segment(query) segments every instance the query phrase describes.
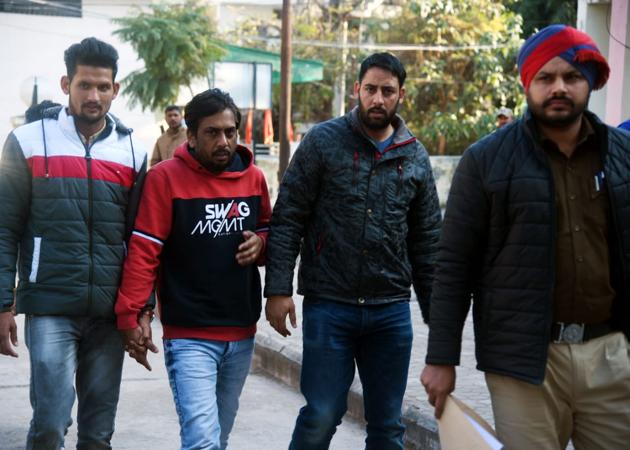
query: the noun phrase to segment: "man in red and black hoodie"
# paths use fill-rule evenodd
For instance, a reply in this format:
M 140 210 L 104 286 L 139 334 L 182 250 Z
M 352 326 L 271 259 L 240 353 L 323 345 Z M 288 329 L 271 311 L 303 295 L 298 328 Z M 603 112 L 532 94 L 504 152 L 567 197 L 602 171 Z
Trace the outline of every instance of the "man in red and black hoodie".
M 118 325 L 133 356 L 146 364 L 146 347 L 152 345 L 148 340 L 140 347 L 142 333 L 137 321 L 156 282 L 159 301 L 160 318 L 163 324 L 165 360 L 180 425 L 181 449 L 224 449 L 238 409 L 238 400 L 250 366 L 257 321 L 261 311 L 261 284 L 257 266 L 264 263 L 264 249 L 271 210 L 267 187 L 262 171 L 254 166 L 251 152 L 236 143 L 241 114 L 229 94 L 214 88 L 195 96 L 185 108 L 188 140 L 177 149 L 173 158 L 154 167 L 147 177 L 116 304 Z

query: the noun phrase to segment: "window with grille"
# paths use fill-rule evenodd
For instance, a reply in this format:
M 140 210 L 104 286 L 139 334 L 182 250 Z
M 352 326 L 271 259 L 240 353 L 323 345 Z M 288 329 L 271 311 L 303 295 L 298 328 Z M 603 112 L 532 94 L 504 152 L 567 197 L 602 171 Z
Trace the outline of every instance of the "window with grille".
M 12 13 L 40 15 L 75 17 L 82 17 L 82 0 L 0 0 L 0 13 Z

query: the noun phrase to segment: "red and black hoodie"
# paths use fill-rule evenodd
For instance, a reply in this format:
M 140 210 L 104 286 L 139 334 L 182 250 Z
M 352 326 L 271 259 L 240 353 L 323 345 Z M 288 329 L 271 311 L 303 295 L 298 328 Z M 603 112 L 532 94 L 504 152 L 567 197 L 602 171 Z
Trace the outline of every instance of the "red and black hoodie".
M 254 336 L 261 309 L 261 283 L 257 265 L 241 267 L 236 260 L 237 247 L 244 241 L 242 234 L 245 230 L 254 231 L 266 242 L 271 209 L 266 182 L 262 171 L 252 164 L 252 153 L 242 145 L 238 147 L 232 164 L 222 173 L 214 174 L 205 169 L 191 154 L 185 142 L 176 151 L 173 159 L 162 162 L 148 172 L 123 274 L 115 308 L 119 330 L 137 327 L 137 315 L 144 306 L 156 281 L 159 301 L 160 317 L 164 330 L 164 338 L 198 338 L 231 341 Z M 257 264 L 264 264 L 264 251 Z

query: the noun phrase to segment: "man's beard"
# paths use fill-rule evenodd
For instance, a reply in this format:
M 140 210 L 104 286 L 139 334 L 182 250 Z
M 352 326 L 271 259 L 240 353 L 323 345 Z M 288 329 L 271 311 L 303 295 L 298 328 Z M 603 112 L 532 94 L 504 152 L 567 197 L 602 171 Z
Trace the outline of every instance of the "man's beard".
M 229 155 L 229 151 L 225 150 L 228 154 L 228 160 L 224 163 L 220 163 L 213 161 L 212 155 L 213 157 L 216 151 L 222 151 L 222 149 L 213 151 L 211 156 L 209 158 L 204 155 L 201 155 L 195 151 L 194 154 L 197 160 L 208 170 L 213 173 L 221 173 L 231 165 L 233 161 L 235 156 L 235 152 L 230 154 Z
M 100 111 L 95 115 L 88 115 L 83 112 L 83 107 L 88 106 L 84 104 L 85 105 L 81 105 L 81 111 L 74 113 L 73 114 L 75 122 L 79 122 L 88 125 L 93 125 L 99 123 L 107 113 L 102 111 L 105 109 L 100 105 Z
M 543 106 L 533 105 L 528 94 L 527 97 L 527 101 L 528 107 L 532 115 L 537 122 L 542 125 L 551 128 L 556 128 L 560 129 L 565 128 L 573 124 L 579 119 L 586 109 L 590 95 L 589 96 L 583 104 L 577 104 L 572 100 L 566 97 L 553 97 L 544 101 L 542 105 Z M 547 113 L 546 109 L 552 101 L 556 101 L 559 100 L 565 101 L 571 107 L 570 112 L 566 115 L 556 116 L 552 116 Z
M 373 108 L 365 109 L 359 98 L 359 116 L 362 124 L 367 128 L 373 130 L 381 130 L 387 128 L 393 121 L 395 117 L 398 107 L 398 103 L 396 103 L 396 107 L 390 113 L 384 108 L 379 108 L 377 107 Z M 376 118 L 370 117 L 369 113 L 374 111 L 378 111 L 384 113 L 380 118 Z

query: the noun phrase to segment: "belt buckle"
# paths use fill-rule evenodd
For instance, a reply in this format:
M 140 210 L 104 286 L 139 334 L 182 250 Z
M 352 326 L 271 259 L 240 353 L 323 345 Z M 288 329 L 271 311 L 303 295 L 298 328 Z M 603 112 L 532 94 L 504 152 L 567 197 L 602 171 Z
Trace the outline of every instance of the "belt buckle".
M 571 324 L 560 323 L 560 331 L 558 339 L 555 343 L 564 343 L 575 344 L 582 343 L 584 338 L 584 332 L 585 326 L 584 324 L 570 323 Z

